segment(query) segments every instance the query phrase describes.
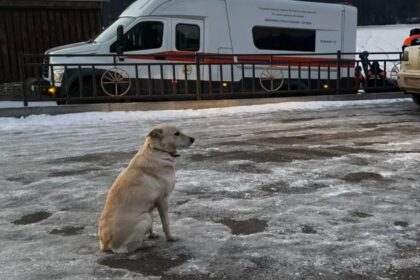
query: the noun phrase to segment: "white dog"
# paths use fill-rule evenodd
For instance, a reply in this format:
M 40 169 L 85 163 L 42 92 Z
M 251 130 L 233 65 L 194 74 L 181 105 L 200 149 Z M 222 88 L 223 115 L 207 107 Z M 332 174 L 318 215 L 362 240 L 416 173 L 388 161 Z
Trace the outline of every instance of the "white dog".
M 98 234 L 100 241 L 100 250 L 105 251 L 112 251 L 116 253 L 129 253 L 141 248 L 149 248 L 155 245 L 153 241 L 145 241 L 146 237 L 156 238 L 157 236 L 152 230 L 152 211 L 157 207 L 162 222 L 163 230 L 168 241 L 176 240 L 171 234 L 168 215 L 168 202 L 169 196 L 173 190 L 175 182 L 175 160 L 177 156 L 177 148 L 185 148 L 191 146 L 195 139 L 186 135 L 174 125 L 162 124 L 154 128 L 147 136 L 144 144 L 130 162 L 127 168 L 122 171 L 116 179 L 108 193 L 104 208 L 100 218 Z

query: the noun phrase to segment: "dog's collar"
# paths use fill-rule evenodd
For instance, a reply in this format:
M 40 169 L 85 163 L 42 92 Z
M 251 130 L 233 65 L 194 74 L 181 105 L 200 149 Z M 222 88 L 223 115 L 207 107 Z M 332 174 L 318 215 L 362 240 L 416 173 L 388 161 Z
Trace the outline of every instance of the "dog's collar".
M 166 153 L 170 155 L 171 157 L 175 158 L 180 156 L 179 154 L 172 152 L 171 152 L 164 150 L 153 147 L 152 148 L 152 149 L 157 151 Z

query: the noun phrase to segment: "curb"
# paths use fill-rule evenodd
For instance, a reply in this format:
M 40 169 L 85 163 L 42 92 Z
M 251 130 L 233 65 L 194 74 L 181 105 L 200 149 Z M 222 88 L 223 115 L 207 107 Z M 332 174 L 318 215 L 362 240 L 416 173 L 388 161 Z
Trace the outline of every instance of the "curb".
M 317 101 L 335 101 L 358 100 L 407 98 L 410 96 L 399 91 L 389 93 L 371 93 L 359 95 L 354 94 L 344 95 L 328 95 L 316 96 L 294 97 L 261 98 L 243 99 L 204 100 L 196 101 L 175 101 L 153 102 L 125 103 L 84 104 L 78 105 L 63 105 L 57 106 L 35 107 L 0 108 L 0 117 L 13 117 L 17 118 L 43 114 L 50 115 L 90 112 L 137 111 L 174 110 L 182 110 L 189 109 L 196 110 L 201 109 L 256 105 L 290 102 Z

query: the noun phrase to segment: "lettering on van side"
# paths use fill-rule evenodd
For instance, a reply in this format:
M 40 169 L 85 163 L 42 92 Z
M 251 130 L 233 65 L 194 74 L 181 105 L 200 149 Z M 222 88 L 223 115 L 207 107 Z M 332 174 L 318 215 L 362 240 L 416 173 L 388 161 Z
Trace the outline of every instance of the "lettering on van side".
M 312 25 L 312 22 L 306 21 L 291 20 L 277 19 L 266 19 L 263 21 L 267 22 L 271 22 L 284 23 L 290 24 L 305 25 Z
M 321 39 L 320 42 L 324 44 L 337 44 L 337 41 L 333 40 L 327 40 Z
M 289 9 L 273 8 L 263 7 L 259 7 L 260 10 L 277 11 L 284 12 L 295 13 L 312 14 L 317 14 L 317 12 L 315 11 L 301 10 Z

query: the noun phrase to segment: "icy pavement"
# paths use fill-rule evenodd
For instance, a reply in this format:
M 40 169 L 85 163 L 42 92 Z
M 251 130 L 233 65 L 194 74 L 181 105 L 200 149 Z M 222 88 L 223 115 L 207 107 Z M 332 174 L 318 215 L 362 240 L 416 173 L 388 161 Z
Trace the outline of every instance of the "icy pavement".
M 409 99 L 368 101 L 287 103 L 233 108 L 186 111 L 90 113 L 55 116 L 33 116 L 23 119 L 0 119 L 0 216 L 0 279 L 311 279 L 420 279 L 420 137 L 420 110 Z M 181 240 L 170 244 L 159 238 L 156 248 L 127 255 L 114 255 L 98 252 L 97 224 L 107 191 L 116 175 L 124 168 L 141 143 L 146 132 L 155 124 L 170 121 L 176 123 L 197 140 L 191 149 L 183 151 L 178 161 L 177 182 L 170 209 L 173 231 Z M 159 218 L 155 216 L 155 228 L 161 233 Z
M 24 107 L 23 101 L 0 101 L 0 108 L 15 108 Z M 28 105 L 30 107 L 36 107 L 53 106 L 57 106 L 57 104 L 56 102 L 46 101 L 39 101 L 35 102 L 29 102 Z

